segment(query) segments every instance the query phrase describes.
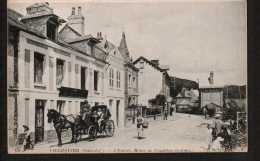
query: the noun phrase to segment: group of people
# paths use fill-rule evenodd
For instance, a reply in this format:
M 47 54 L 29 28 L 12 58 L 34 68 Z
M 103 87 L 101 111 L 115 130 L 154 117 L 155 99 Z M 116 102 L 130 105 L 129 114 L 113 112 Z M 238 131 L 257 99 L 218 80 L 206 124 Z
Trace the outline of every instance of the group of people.
M 213 120 L 213 124 L 212 125 L 208 124 L 207 127 L 207 137 L 206 139 L 208 147 L 207 148 L 208 151 L 216 151 L 220 152 L 225 150 L 222 145 L 224 145 L 224 146 L 230 143 L 231 139 L 231 133 L 230 129 L 229 129 L 227 124 L 224 124 L 224 122 L 220 120 L 220 116 L 217 115 Z

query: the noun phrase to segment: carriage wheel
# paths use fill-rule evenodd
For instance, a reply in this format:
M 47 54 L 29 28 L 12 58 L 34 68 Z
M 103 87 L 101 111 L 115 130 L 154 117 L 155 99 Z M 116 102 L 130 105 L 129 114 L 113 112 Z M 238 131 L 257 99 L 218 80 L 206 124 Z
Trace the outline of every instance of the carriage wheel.
M 96 126 L 92 125 L 90 125 L 90 127 L 88 129 L 89 141 L 94 141 L 96 138 L 97 134 L 97 130 Z
M 108 120 L 105 130 L 105 131 L 107 135 L 107 136 L 112 137 L 114 133 L 115 129 L 114 122 L 112 120 Z

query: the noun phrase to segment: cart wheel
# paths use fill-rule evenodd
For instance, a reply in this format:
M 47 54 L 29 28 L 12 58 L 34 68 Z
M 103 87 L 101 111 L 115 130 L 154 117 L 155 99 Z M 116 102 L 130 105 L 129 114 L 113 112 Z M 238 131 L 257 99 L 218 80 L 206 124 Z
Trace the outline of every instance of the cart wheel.
M 88 130 L 89 140 L 90 141 L 94 141 L 96 138 L 97 134 L 97 130 L 96 126 L 92 125 L 91 124 Z
M 107 136 L 112 137 L 114 133 L 115 129 L 114 122 L 112 120 L 108 120 L 105 130 L 105 131 L 107 135 Z

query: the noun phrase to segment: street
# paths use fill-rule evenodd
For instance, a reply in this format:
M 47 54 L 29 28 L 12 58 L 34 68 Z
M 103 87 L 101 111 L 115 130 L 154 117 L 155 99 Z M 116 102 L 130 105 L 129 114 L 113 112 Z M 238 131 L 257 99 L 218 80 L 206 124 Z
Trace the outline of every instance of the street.
M 207 144 L 206 146 L 205 138 L 206 126 L 199 126 L 204 123 L 211 123 L 211 120 L 204 119 L 203 116 L 177 113 L 173 113 L 173 116 L 168 116 L 168 120 L 163 120 L 162 116 L 158 117 L 155 121 L 151 118 L 148 119 L 149 123 L 149 128 L 144 131 L 144 138 L 140 140 L 137 139 L 137 133 L 136 126 L 134 125 L 128 128 L 116 129 L 113 137 L 103 137 L 98 135 L 97 140 L 89 142 L 87 138 L 87 135 L 83 135 L 82 140 L 76 143 L 69 143 L 69 139 L 63 139 L 63 147 L 58 147 L 56 142 L 48 143 L 40 145 L 35 146 L 34 150 L 29 150 L 23 153 L 90 153 L 112 153 L 117 152 L 121 153 L 132 152 L 188 152 L 202 152 L 206 151 Z

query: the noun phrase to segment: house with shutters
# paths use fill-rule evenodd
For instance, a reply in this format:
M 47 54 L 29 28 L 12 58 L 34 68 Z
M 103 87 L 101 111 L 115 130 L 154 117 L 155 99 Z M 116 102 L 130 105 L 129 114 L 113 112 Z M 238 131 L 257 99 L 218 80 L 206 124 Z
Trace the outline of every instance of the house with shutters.
M 8 88 L 8 139 L 9 147 L 14 146 L 17 139 L 18 134 L 23 131 L 23 124 L 30 128 L 32 140 L 36 144 L 42 143 L 57 138 L 53 125 L 47 122 L 47 113 L 48 109 L 54 109 L 63 114 L 79 114 L 80 109 L 87 99 L 92 106 L 98 104 L 105 104 L 107 100 L 104 92 L 106 71 L 109 65 L 105 60 L 95 56 L 94 49 L 95 45 L 102 42 L 100 40 L 90 35 L 84 35 L 84 17 L 81 13 L 81 7 L 77 8 L 79 13 L 75 14 L 75 7 L 68 19 L 68 22 L 62 30 L 58 33 L 59 26 L 66 21 L 53 13 L 53 8 L 47 3 L 36 3 L 26 8 L 27 12 L 25 16 L 13 10 L 8 9 L 8 51 L 7 55 L 8 65 Z M 62 137 L 70 136 L 71 132 L 67 131 L 62 134 Z

